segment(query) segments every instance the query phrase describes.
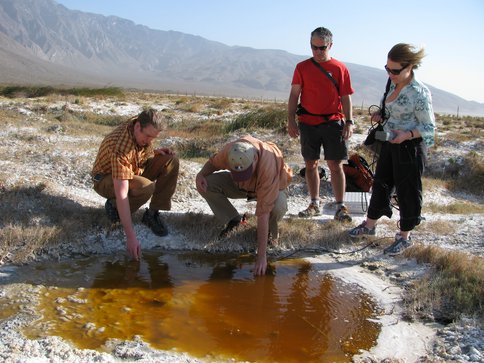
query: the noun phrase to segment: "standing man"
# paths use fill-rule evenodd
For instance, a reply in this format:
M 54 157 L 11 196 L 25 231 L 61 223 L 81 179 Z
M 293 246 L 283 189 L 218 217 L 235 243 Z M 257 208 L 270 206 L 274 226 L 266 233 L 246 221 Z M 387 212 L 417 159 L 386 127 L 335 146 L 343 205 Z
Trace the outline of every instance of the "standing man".
M 332 33 L 324 27 L 318 27 L 311 33 L 310 44 L 313 53 L 313 57 L 297 64 L 294 72 L 288 104 L 288 134 L 294 138 L 300 136 L 301 150 L 305 163 L 306 171 L 305 176 L 311 200 L 309 207 L 299 213 L 299 217 L 308 217 L 320 215 L 320 205 L 319 195 L 320 181 L 318 171 L 318 164 L 322 145 L 324 153 L 324 157 L 330 170 L 332 187 L 337 206 L 335 219 L 341 221 L 352 221 L 348 210 L 343 203 L 345 190 L 345 177 L 343 169 L 343 161 L 348 158 L 347 141 L 353 133 L 352 108 L 351 96 L 353 92 L 347 67 L 341 62 L 328 55 L 332 45 Z M 298 114 L 298 123 L 295 121 Z
M 200 194 L 205 198 L 216 218 L 226 225 L 220 236 L 224 237 L 243 222 L 242 218 L 228 198 L 237 199 L 242 198 L 250 200 L 256 199 L 257 233 L 257 257 L 254 274 L 259 275 L 265 274 L 267 266 L 266 250 L 269 237 L 273 240 L 278 240 L 278 223 L 283 217 L 287 210 L 287 202 L 286 189 L 292 177 L 292 171 L 284 162 L 282 153 L 274 143 L 262 141 L 248 135 L 233 142 L 227 144 L 207 161 L 196 177 L 196 187 Z M 218 172 L 220 170 L 230 170 Z
M 142 218 L 142 222 L 149 227 L 157 236 L 165 236 L 169 233 L 159 210 L 171 210 L 171 198 L 175 191 L 179 169 L 179 161 L 172 151 L 167 148 L 154 149 L 152 143 L 166 127 L 166 121 L 153 109 L 148 109 L 124 123 L 120 125 L 105 137 L 101 144 L 91 173 L 94 181 L 94 190 L 100 195 L 106 198 L 105 208 L 108 218 L 114 223 L 121 221 L 127 240 L 127 252 L 133 258 L 138 260 L 141 252 L 140 243 L 137 237 L 133 226 L 131 214 L 137 210 L 151 198 L 149 208 L 145 212 Z

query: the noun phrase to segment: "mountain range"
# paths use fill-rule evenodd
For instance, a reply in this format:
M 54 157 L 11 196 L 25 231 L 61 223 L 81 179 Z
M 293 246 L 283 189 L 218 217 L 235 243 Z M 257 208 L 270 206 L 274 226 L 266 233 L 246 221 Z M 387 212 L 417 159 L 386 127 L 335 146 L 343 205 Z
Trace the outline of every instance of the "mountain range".
M 89 13 L 68 9 L 52 0 L 0 0 L 0 83 L 5 84 L 102 87 L 115 86 L 134 89 L 234 97 L 287 99 L 295 65 L 307 57 L 278 50 L 231 46 L 197 36 L 175 31 L 154 30 L 126 19 Z M 387 77 L 386 71 L 374 68 L 345 62 L 349 69 L 354 90 L 353 104 L 365 106 L 379 103 Z M 428 85 L 432 93 L 435 112 L 479 116 L 484 115 L 484 104 L 467 100 L 450 93 Z

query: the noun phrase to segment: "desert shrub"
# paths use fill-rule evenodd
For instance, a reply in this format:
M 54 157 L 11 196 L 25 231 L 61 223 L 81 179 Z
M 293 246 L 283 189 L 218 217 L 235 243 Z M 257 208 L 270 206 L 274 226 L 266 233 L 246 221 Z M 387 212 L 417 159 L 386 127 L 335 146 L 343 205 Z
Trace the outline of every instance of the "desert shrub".
M 21 97 L 30 98 L 43 97 L 54 94 L 84 96 L 88 97 L 97 96 L 122 96 L 123 92 L 121 88 L 116 87 L 94 88 L 80 88 L 62 89 L 49 86 L 7 86 L 0 89 L 0 95 L 10 98 L 17 98 Z
M 207 158 L 217 151 L 216 142 L 212 139 L 187 139 L 177 143 L 175 147 L 179 158 L 186 159 L 190 159 Z
M 229 98 L 222 97 L 220 98 L 216 98 L 210 99 L 210 107 L 221 110 L 226 110 L 230 109 L 230 106 L 232 106 L 234 102 L 235 101 Z
M 206 102 L 203 98 L 197 97 L 183 97 L 175 101 L 176 109 L 182 111 L 192 113 L 200 113 L 205 108 L 205 104 Z
M 473 203 L 465 201 L 455 201 L 457 202 L 443 204 L 435 203 L 428 203 L 424 204 L 424 211 L 429 211 L 433 213 L 461 214 L 484 213 L 484 205 L 477 203 Z
M 463 158 L 459 177 L 449 181 L 449 189 L 455 191 L 461 190 L 478 195 L 484 195 L 484 158 L 478 152 L 473 151 L 470 152 Z
M 278 132 L 282 132 L 286 129 L 287 115 L 287 111 L 282 107 L 276 107 L 262 108 L 240 115 L 234 120 L 226 125 L 225 132 L 230 133 L 242 129 L 248 131 L 252 131 L 258 129 L 266 129 Z
M 170 121 L 168 124 L 168 132 L 171 136 L 175 136 L 185 138 L 192 138 L 205 139 L 218 136 L 223 135 L 224 131 L 224 127 L 223 122 L 219 120 L 209 119 L 204 120 L 190 119 L 184 119 L 181 121 L 175 121 L 177 122 Z
M 0 92 L 1 95 L 10 98 L 30 98 L 41 97 L 46 96 L 54 92 L 54 87 L 38 87 L 16 86 L 6 86 L 1 89 Z
M 105 87 L 103 88 L 74 88 L 58 92 L 64 95 L 68 94 L 78 96 L 90 97 L 99 96 L 111 96 L 116 97 L 125 95 L 122 89 L 118 87 Z
M 451 115 L 436 115 L 437 133 L 445 133 L 445 140 L 451 140 L 459 142 L 471 141 L 475 140 L 477 136 L 481 134 L 484 127 L 484 117 L 463 116 L 459 117 Z M 438 136 L 437 139 L 436 146 L 439 146 L 442 140 Z
M 477 128 L 481 129 L 484 127 L 482 122 L 484 119 L 483 117 L 469 116 L 462 116 L 458 117 L 453 115 L 444 115 L 436 114 L 436 121 L 438 125 L 443 125 L 451 127 L 458 129 L 462 129 L 464 127 Z
M 128 120 L 126 117 L 121 117 L 118 115 L 112 115 L 98 114 L 90 112 L 76 113 L 76 117 L 78 121 L 104 126 L 116 126 Z
M 481 257 L 471 256 L 462 252 L 446 250 L 435 246 L 417 246 L 405 252 L 406 257 L 414 257 L 418 263 L 431 265 L 430 272 L 414 284 L 412 288 L 407 291 L 406 304 L 410 314 L 417 314 L 433 318 L 443 322 L 452 322 L 463 316 L 472 316 L 484 319 L 484 262 Z

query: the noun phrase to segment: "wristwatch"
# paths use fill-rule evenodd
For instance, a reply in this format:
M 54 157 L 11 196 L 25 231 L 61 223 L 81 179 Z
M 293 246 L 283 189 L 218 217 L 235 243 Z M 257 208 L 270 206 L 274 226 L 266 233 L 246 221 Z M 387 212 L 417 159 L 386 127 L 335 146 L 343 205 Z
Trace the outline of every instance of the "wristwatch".
M 350 119 L 348 119 L 344 122 L 351 124 L 352 125 L 354 125 L 354 121 Z

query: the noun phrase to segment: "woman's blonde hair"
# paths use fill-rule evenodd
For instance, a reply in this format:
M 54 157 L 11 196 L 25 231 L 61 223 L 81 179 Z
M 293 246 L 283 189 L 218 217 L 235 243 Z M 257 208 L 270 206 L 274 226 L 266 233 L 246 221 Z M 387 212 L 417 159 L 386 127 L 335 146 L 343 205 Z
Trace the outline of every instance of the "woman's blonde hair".
M 423 47 L 420 49 L 413 45 L 405 43 L 399 43 L 392 47 L 388 54 L 388 58 L 393 61 L 399 63 L 403 65 L 412 65 L 413 69 L 417 69 L 421 64 L 422 60 L 425 56 L 425 53 Z

